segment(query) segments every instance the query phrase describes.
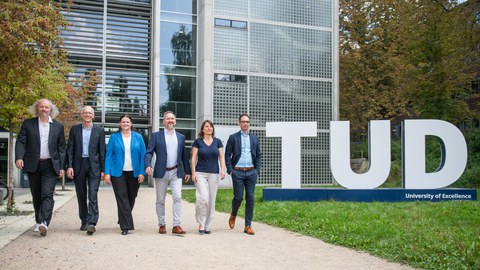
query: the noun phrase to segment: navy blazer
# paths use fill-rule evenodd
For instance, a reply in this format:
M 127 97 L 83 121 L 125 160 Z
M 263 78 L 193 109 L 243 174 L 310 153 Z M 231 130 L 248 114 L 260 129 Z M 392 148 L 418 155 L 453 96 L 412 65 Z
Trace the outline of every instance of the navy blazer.
M 93 125 L 92 128 L 88 148 L 90 166 L 94 177 L 100 177 L 101 173 L 105 171 L 105 150 L 106 150 L 104 129 L 97 125 Z M 73 168 L 74 172 L 74 177 L 80 173 L 82 163 L 83 141 L 83 128 L 82 124 L 74 125 L 70 130 L 67 148 L 67 168 Z
M 156 132 L 152 133 L 147 149 L 145 157 L 145 168 L 152 167 L 151 162 L 154 152 L 156 155 L 156 160 L 154 168 L 153 177 L 156 178 L 163 178 L 166 172 L 167 162 L 167 157 L 166 142 L 165 137 L 164 130 Z M 177 160 L 177 178 L 183 178 L 187 174 L 191 174 L 191 170 L 188 159 L 185 146 L 185 136 L 179 132 L 175 132 L 177 136 L 178 143 Z
M 227 172 L 230 175 L 234 167 L 238 162 L 241 156 L 241 131 L 233 134 L 229 136 L 225 150 L 225 157 Z M 258 137 L 251 132 L 249 132 L 252 160 L 253 163 L 258 175 L 260 174 L 260 170 L 262 165 L 261 154 L 262 156 L 261 149 Z
M 40 134 L 38 121 L 38 117 L 27 119 L 22 123 L 20 131 L 18 134 L 15 147 L 15 160 L 22 159 L 24 162 L 24 166 L 23 171 L 27 173 L 33 173 L 37 170 L 40 160 Z M 60 171 L 65 169 L 65 159 L 66 153 L 65 144 L 64 125 L 54 119 L 50 126 L 48 142 L 48 149 L 55 173 L 59 175 Z
M 107 150 L 105 160 L 105 174 L 108 174 L 114 177 L 119 177 L 122 175 L 123 171 L 125 155 L 125 147 L 123 141 L 121 132 L 117 132 L 112 134 L 110 138 L 107 146 Z M 131 134 L 131 156 L 133 171 L 133 176 L 136 177 L 140 174 L 146 175 L 144 165 L 145 149 L 145 145 L 144 141 L 142 137 L 139 133 L 132 131 Z

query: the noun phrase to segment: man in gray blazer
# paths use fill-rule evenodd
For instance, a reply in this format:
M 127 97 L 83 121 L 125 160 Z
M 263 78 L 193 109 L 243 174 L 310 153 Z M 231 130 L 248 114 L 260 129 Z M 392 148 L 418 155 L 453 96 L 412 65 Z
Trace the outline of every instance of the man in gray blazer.
M 245 207 L 245 223 L 244 232 L 249 235 L 253 235 L 254 231 L 251 227 L 251 223 L 253 218 L 254 202 L 254 192 L 256 183 L 262 164 L 260 143 L 258 137 L 249 131 L 250 125 L 250 117 L 246 114 L 242 114 L 239 118 L 240 131 L 231 135 L 228 140 L 225 151 L 225 157 L 227 172 L 232 176 L 232 180 L 234 197 L 232 201 L 232 209 L 229 221 L 230 228 L 234 229 L 236 216 L 243 199 L 243 194 L 245 189 L 246 206 Z
M 16 167 L 24 172 L 28 174 L 28 176 L 35 214 L 36 225 L 33 231 L 39 231 L 41 236 L 45 236 L 52 217 L 54 202 L 53 196 L 57 179 L 64 176 L 65 148 L 65 138 L 63 125 L 59 122 L 53 119 L 59 112 L 49 99 L 40 99 L 30 107 L 36 113 L 37 117 L 24 120 L 16 141 L 15 151 Z
M 166 233 L 165 212 L 165 198 L 168 185 L 170 185 L 172 191 L 173 205 L 173 223 L 172 234 L 183 234 L 187 233 L 181 227 L 181 200 L 182 178 L 189 179 L 191 171 L 185 145 L 185 136 L 175 131 L 174 127 L 176 123 L 175 113 L 168 111 L 164 113 L 164 130 L 152 133 L 146 152 L 145 159 L 145 170 L 148 175 L 153 175 L 155 182 L 157 195 L 156 200 L 156 208 L 160 235 Z M 151 163 L 154 152 L 156 155 L 156 162 L 153 170 Z
M 92 235 L 96 230 L 96 226 L 99 216 L 98 201 L 97 197 L 100 181 L 103 177 L 105 166 L 105 134 L 103 128 L 93 124 L 94 114 L 93 108 L 89 106 L 85 106 L 81 111 L 82 123 L 74 126 L 70 129 L 67 151 L 67 178 L 74 179 L 79 209 L 79 217 L 81 221 L 80 231 L 87 231 L 87 235 Z

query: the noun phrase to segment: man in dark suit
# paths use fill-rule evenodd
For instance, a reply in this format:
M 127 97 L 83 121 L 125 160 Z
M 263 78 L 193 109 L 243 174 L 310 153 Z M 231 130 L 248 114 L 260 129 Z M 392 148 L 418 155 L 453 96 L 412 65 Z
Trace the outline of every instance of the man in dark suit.
M 156 209 L 160 234 L 166 234 L 165 211 L 165 198 L 168 185 L 171 187 L 173 202 L 173 223 L 172 234 L 183 234 L 187 233 L 181 227 L 181 200 L 182 178 L 189 179 L 191 171 L 185 145 L 185 136 L 175 131 L 174 127 L 176 123 L 175 114 L 170 111 L 165 112 L 163 121 L 165 130 L 152 133 L 146 152 L 145 163 L 146 173 L 154 177 L 157 195 L 156 200 Z M 151 163 L 154 152 L 156 155 L 156 160 L 154 168 L 152 170 Z
M 250 125 L 250 118 L 246 113 L 239 116 L 239 125 L 242 130 L 229 136 L 226 147 L 225 156 L 227 171 L 232 177 L 234 197 L 232 201 L 232 209 L 229 221 L 230 228 L 233 229 L 235 225 L 235 221 L 238 210 L 242 202 L 244 190 L 245 189 L 246 208 L 245 213 L 245 223 L 244 232 L 250 235 L 254 235 L 254 231 L 251 227 L 251 223 L 253 218 L 254 202 L 254 192 L 257 179 L 262 165 L 261 154 L 261 150 L 259 140 L 256 136 L 249 131 Z
M 92 235 L 96 231 L 95 227 L 98 221 L 99 213 L 97 195 L 99 187 L 100 181 L 103 177 L 105 166 L 105 134 L 103 128 L 93 124 L 94 114 L 93 108 L 89 106 L 85 106 L 81 111 L 82 123 L 72 127 L 70 131 L 67 149 L 67 178 L 74 179 L 79 209 L 79 216 L 81 220 L 80 231 L 87 231 L 87 235 Z M 88 189 L 88 202 L 87 199 L 87 187 Z
M 32 105 L 31 109 L 36 113 L 37 117 L 28 119 L 23 122 L 17 138 L 15 150 L 16 167 L 24 172 L 28 174 L 29 183 L 32 196 L 36 223 L 34 231 L 39 231 L 41 236 L 45 236 L 51 221 L 54 204 L 53 196 L 57 179 L 63 177 L 64 173 L 65 151 L 65 138 L 63 125 L 59 122 L 53 119 L 59 112 L 49 99 L 41 99 Z

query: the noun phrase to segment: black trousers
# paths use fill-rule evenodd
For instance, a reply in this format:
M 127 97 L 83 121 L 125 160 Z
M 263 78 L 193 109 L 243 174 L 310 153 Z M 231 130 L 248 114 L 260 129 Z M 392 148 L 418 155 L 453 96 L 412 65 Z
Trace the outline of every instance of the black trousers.
M 89 158 L 82 158 L 82 163 L 80 171 L 75 178 L 75 186 L 77 197 L 78 204 L 79 208 L 79 217 L 81 220 L 82 225 L 90 224 L 95 225 L 97 224 L 99 216 L 98 199 L 97 195 L 99 187 L 100 179 L 100 172 L 94 173 L 91 169 Z
M 111 177 L 111 180 L 114 191 L 117 204 L 118 216 L 118 222 L 120 226 L 121 230 L 134 230 L 134 224 L 133 219 L 132 212 L 138 192 L 140 185 L 138 182 L 138 179 L 133 177 L 133 171 L 124 171 L 120 177 Z
M 28 173 L 30 189 L 32 195 L 32 199 L 35 212 L 35 217 L 36 223 L 40 223 L 45 222 L 47 226 L 49 225 L 51 220 L 54 206 L 54 201 L 53 197 L 58 176 L 54 170 L 51 160 L 47 158 L 47 160 L 40 161 L 37 170 L 33 173 Z

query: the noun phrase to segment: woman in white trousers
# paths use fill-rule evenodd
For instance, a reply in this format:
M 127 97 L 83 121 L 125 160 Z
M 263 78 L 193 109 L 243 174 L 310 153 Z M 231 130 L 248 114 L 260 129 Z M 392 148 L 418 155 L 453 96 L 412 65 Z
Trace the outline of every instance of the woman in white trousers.
M 225 178 L 225 173 L 226 169 L 222 143 L 220 139 L 214 137 L 214 125 L 210 120 L 206 120 L 202 123 L 199 137 L 193 142 L 191 163 L 192 173 L 192 179 L 196 188 L 196 219 L 199 225 L 199 234 L 211 234 L 210 226 L 214 217 L 216 196 L 218 187 L 219 180 Z

